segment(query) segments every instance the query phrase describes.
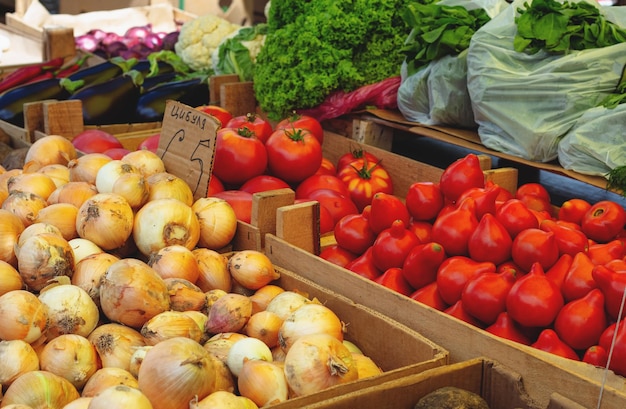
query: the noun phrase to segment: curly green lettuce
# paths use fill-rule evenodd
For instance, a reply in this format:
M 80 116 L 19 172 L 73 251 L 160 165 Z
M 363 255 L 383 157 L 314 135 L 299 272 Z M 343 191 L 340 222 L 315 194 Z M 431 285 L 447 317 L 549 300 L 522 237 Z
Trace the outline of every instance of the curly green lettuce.
M 322 103 L 332 92 L 341 90 L 346 92 L 399 75 L 403 59 L 402 46 L 411 30 L 402 19 L 401 11 L 411 0 L 278 0 L 272 2 L 268 17 L 268 31 L 264 45 L 257 57 L 253 80 L 255 93 L 260 106 L 272 119 L 279 119 L 298 109 L 312 108 Z

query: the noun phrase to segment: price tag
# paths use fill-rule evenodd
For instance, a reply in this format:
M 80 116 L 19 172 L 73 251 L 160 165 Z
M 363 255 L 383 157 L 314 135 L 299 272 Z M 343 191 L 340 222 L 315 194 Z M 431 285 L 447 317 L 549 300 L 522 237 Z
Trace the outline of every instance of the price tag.
M 185 180 L 191 188 L 196 200 L 207 196 L 209 183 L 212 171 L 215 153 L 216 134 L 220 125 L 212 116 L 176 101 L 168 100 L 166 104 L 157 154 L 161 157 L 168 172 Z

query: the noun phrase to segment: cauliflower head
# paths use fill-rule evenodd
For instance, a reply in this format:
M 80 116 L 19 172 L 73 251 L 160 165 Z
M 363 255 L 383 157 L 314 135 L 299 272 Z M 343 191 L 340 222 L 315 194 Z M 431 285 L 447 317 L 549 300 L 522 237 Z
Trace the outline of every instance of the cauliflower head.
M 232 23 L 221 17 L 209 14 L 201 16 L 187 22 L 181 27 L 177 43 L 175 45 L 175 50 L 182 60 L 194 70 L 199 71 L 206 71 L 213 69 L 212 57 L 213 51 L 219 46 L 223 39 L 241 28 L 239 24 Z

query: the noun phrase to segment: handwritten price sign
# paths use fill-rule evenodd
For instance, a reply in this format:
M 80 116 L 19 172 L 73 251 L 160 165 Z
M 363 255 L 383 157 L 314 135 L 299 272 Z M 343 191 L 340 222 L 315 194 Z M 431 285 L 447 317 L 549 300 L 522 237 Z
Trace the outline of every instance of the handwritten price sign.
M 212 116 L 176 101 L 170 100 L 166 104 L 161 133 L 157 154 L 160 156 L 169 172 L 185 180 L 191 188 L 195 199 L 206 197 L 214 161 L 216 137 L 219 124 Z

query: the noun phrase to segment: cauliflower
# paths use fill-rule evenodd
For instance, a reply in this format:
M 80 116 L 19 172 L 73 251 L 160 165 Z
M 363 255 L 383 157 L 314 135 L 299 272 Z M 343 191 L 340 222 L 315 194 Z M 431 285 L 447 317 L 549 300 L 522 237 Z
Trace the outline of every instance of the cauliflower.
M 238 30 L 241 26 L 218 16 L 208 14 L 196 18 L 185 23 L 181 28 L 175 50 L 182 60 L 194 70 L 199 71 L 205 71 L 213 69 L 213 64 L 211 59 L 213 51 L 219 46 L 223 39 L 227 37 L 232 33 Z
M 260 23 L 254 26 L 242 27 L 225 38 L 214 51 L 212 56 L 213 68 L 216 74 L 238 74 L 241 81 L 252 81 L 254 66 L 256 62 L 256 58 L 264 44 L 267 31 L 267 24 Z

